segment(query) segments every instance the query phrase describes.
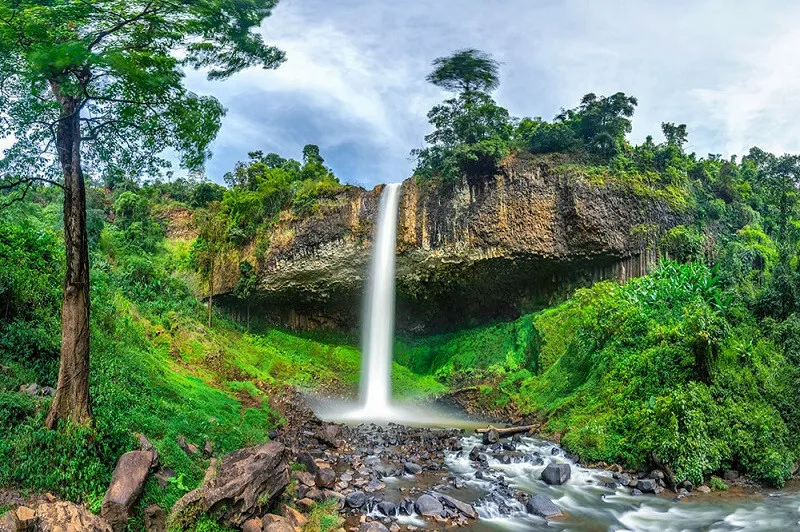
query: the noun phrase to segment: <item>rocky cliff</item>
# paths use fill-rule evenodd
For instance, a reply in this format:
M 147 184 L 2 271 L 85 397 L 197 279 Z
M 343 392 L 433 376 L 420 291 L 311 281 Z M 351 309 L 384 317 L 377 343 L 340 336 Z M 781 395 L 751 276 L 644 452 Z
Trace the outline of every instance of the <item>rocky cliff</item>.
M 626 279 L 641 274 L 658 258 L 653 244 L 661 231 L 685 222 L 688 216 L 669 207 L 668 203 L 619 183 L 593 181 L 582 175 L 580 169 L 549 158 L 528 156 L 509 159 L 493 178 L 447 183 L 418 182 L 410 178 L 402 184 L 398 224 L 397 276 L 398 326 L 408 331 L 427 332 L 513 316 L 539 308 L 565 296 L 576 287 L 604 278 Z M 285 216 L 271 234 L 269 250 L 259 259 L 258 310 L 294 328 L 329 326 L 352 328 L 356 326 L 382 186 L 370 191 L 352 187 L 335 199 L 323 202 L 315 214 L 304 217 Z

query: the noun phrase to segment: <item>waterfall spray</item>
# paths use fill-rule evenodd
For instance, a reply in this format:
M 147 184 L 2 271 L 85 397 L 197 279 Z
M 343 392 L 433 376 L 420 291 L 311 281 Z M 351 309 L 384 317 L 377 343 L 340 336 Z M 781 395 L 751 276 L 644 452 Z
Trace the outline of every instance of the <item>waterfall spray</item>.
M 380 418 L 389 415 L 391 392 L 391 372 L 395 317 L 395 263 L 397 220 L 400 184 L 388 184 L 381 195 L 376 233 L 365 294 L 362 338 L 361 405 L 363 413 L 368 417 Z

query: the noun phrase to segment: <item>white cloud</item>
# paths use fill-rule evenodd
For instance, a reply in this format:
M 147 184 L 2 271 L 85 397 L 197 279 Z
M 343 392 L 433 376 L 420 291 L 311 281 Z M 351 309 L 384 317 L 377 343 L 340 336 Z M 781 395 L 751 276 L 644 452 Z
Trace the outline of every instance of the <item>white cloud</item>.
M 800 89 L 800 66 L 794 58 L 800 38 L 792 26 L 800 12 L 798 3 L 776 0 L 754 4 L 719 0 L 662 2 L 593 2 L 586 0 L 555 2 L 456 0 L 409 0 L 400 4 L 362 0 L 284 0 L 263 27 L 265 40 L 286 50 L 288 61 L 275 71 L 248 70 L 223 83 L 210 84 L 194 74 L 189 78 L 194 88 L 217 95 L 230 110 L 217 141 L 210 174 L 218 178 L 249 150 L 261 149 L 298 157 L 303 143 L 318 143 L 330 164 L 344 180 L 369 184 L 402 179 L 410 173 L 409 150 L 422 144 L 428 129 L 426 110 L 446 96 L 423 81 L 433 58 L 465 46 L 485 49 L 503 62 L 501 86 L 495 98 L 515 115 L 552 117 L 560 107 L 573 107 L 585 92 L 609 93 L 621 90 L 640 99 L 634 122 L 634 141 L 659 132 L 662 120 L 689 124 L 690 148 L 700 153 L 741 153 L 754 144 L 773 151 L 800 151 Z

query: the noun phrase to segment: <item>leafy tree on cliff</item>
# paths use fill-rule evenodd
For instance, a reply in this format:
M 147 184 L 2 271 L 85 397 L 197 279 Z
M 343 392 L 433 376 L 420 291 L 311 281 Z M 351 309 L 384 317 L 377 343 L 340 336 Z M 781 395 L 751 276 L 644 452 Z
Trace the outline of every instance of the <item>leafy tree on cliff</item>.
M 271 12 L 278 0 L 206 0 L 197 2 L 164 0 L 111 0 L 42 2 L 38 0 L 0 0 L 0 136 L 15 138 L 0 165 L 0 186 L 4 192 L 19 190 L 6 201 L 22 197 L 35 183 L 46 183 L 64 190 L 64 235 L 67 265 L 62 308 L 61 360 L 57 390 L 46 423 L 54 428 L 61 418 L 85 424 L 92 418 L 89 391 L 89 266 L 84 167 L 107 182 L 114 182 L 121 176 L 137 177 L 146 174 L 158 174 L 168 168 L 168 162 L 156 155 L 170 149 L 180 154 L 183 167 L 199 169 L 209 155 L 209 145 L 219 128 L 224 109 L 216 99 L 193 94 L 183 86 L 184 67 L 205 68 L 210 79 L 224 79 L 249 66 L 276 67 L 285 59 L 282 51 L 267 45 L 254 30 Z
M 215 291 L 215 277 L 223 255 L 231 246 L 228 227 L 228 218 L 217 201 L 208 205 L 206 209 L 198 211 L 195 215 L 195 222 L 198 233 L 198 237 L 193 244 L 190 253 L 190 259 L 195 265 L 206 282 L 208 290 L 208 310 L 207 321 L 208 327 L 213 327 L 213 299 Z
M 456 51 L 452 56 L 436 58 L 433 63 L 434 71 L 427 77 L 428 81 L 441 88 L 458 94 L 433 108 L 428 114 L 429 121 L 434 128 L 433 132 L 425 137 L 430 147 L 411 151 L 417 161 L 417 174 L 428 177 L 437 174 L 450 179 L 456 178 L 463 173 L 470 175 L 482 175 L 491 174 L 502 157 L 507 154 L 512 132 L 511 121 L 508 111 L 495 103 L 489 94 L 499 86 L 498 70 L 500 64 L 484 52 L 472 49 Z

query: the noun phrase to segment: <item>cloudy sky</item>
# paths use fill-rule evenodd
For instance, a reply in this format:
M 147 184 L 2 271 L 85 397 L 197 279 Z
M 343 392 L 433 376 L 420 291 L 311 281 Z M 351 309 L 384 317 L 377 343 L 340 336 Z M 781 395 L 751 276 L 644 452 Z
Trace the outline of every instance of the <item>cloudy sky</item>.
M 459 48 L 472 47 L 487 51 L 503 63 L 496 100 L 515 116 L 553 117 L 561 107 L 574 107 L 583 94 L 623 92 L 636 96 L 640 101 L 634 120 L 633 140 L 657 133 L 662 120 L 689 125 L 689 149 L 703 155 L 708 153 L 741 154 L 754 144 L 774 152 L 800 152 L 800 31 L 796 29 L 800 14 L 800 2 L 691 1 L 419 0 L 392 1 L 356 0 L 283 0 L 261 29 L 266 41 L 285 50 L 288 61 L 275 71 L 251 69 L 223 82 L 207 82 L 199 73 L 189 75 L 189 85 L 198 92 L 215 94 L 228 109 L 207 174 L 217 181 L 251 150 L 261 150 L 299 158 L 303 144 L 318 144 L 326 161 L 343 181 L 368 186 L 405 179 L 413 168 L 408 151 L 421 145 L 429 128 L 425 113 L 446 95 L 424 81 L 432 60 Z

